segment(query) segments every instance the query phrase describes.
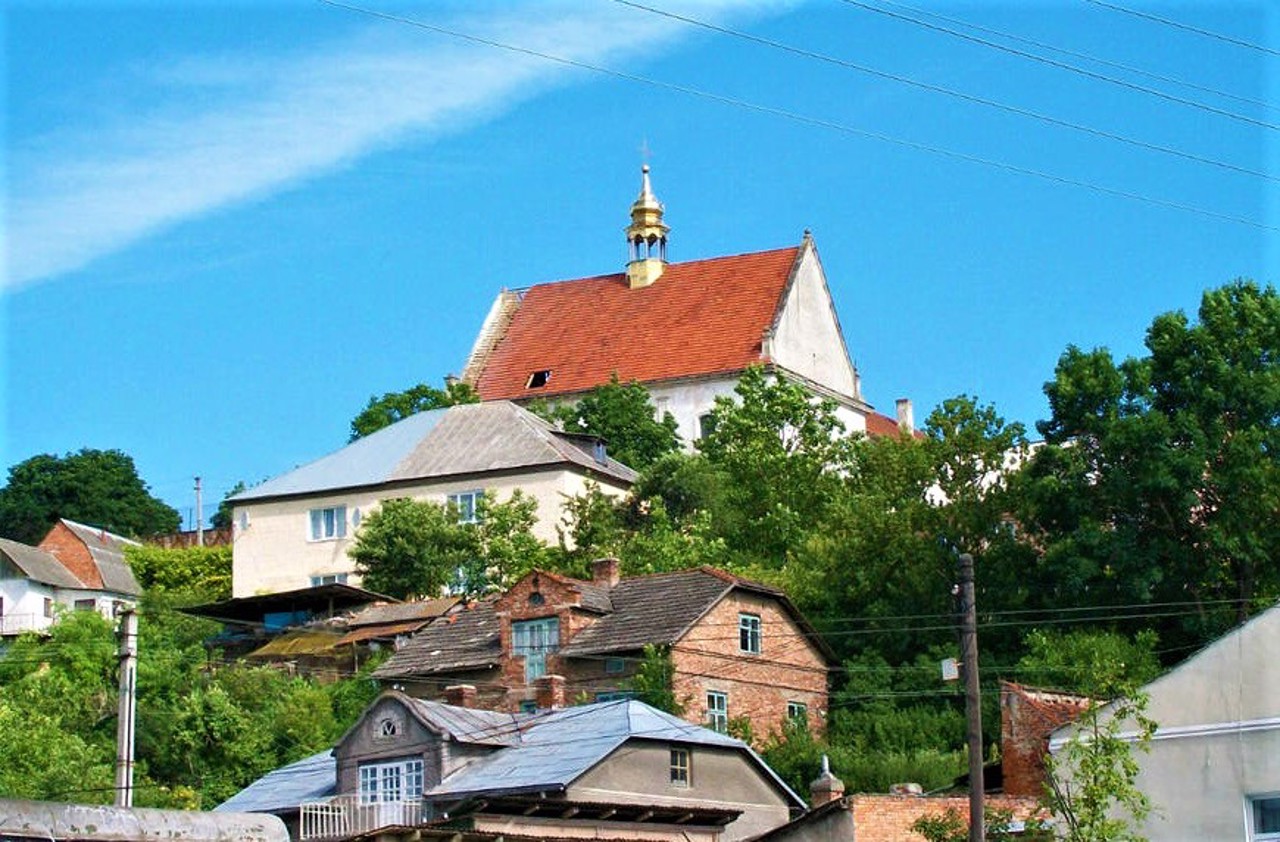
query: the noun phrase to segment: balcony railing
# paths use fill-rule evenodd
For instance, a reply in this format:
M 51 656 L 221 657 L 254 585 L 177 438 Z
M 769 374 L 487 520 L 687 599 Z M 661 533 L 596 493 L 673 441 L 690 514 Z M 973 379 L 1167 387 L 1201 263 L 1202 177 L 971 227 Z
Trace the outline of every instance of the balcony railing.
M 53 621 L 42 614 L 24 613 L 10 614 L 0 615 L 0 636 L 11 636 L 20 634 L 25 632 L 42 630 L 52 625 Z
M 300 816 L 300 840 L 332 840 L 348 838 L 392 826 L 415 826 L 421 823 L 423 816 L 423 806 L 420 800 L 392 802 L 362 803 L 357 795 L 341 795 L 322 801 L 301 803 Z

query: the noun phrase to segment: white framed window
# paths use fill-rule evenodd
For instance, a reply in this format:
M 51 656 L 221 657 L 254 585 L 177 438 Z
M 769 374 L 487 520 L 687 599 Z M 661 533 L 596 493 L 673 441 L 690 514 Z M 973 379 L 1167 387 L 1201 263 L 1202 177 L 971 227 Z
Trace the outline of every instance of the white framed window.
M 690 754 L 689 750 L 682 748 L 670 748 L 670 782 L 671 786 L 686 788 L 691 785 L 691 775 Z
M 447 502 L 457 507 L 459 515 L 458 523 L 475 523 L 479 521 L 479 503 L 484 493 L 483 490 L 473 490 L 447 495 Z
M 546 673 L 546 656 L 558 650 L 559 638 L 559 622 L 557 616 L 531 620 L 512 622 L 512 642 L 513 656 L 525 658 L 525 683 L 530 683 Z
M 344 538 L 347 533 L 346 506 L 335 506 L 331 507 L 314 509 L 309 511 L 310 540 L 314 541 L 329 540 Z
M 1273 842 L 1280 839 L 1280 793 L 1247 796 L 1247 817 L 1250 842 Z
M 805 703 L 797 701 L 787 701 L 786 713 L 787 721 L 792 722 L 807 723 L 808 719 L 807 706 Z
M 424 767 L 422 758 L 406 758 L 383 762 L 362 764 L 359 768 L 359 797 L 362 804 L 412 801 L 421 799 L 424 781 Z
M 761 621 L 759 615 L 743 613 L 739 615 L 739 647 L 741 652 L 752 654 L 761 654 Z
M 721 733 L 726 733 L 728 728 L 727 693 L 716 691 L 708 691 L 706 695 L 707 719 L 707 727 Z
M 312 576 L 310 580 L 312 587 L 316 587 L 331 584 L 347 584 L 348 580 L 349 574 L 345 573 L 327 574 Z

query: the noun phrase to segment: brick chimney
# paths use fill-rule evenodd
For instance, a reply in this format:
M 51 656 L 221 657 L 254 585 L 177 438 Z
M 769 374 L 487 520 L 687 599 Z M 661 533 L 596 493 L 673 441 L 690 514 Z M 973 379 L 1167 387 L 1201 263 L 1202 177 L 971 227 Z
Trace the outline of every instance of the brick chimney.
M 830 772 L 828 756 L 824 754 L 822 758 L 822 769 L 820 775 L 810 784 L 811 808 L 816 808 L 828 803 L 841 799 L 844 795 L 845 789 L 843 782 Z
M 477 692 L 475 686 L 466 684 L 446 686 L 444 693 L 446 703 L 453 706 L 465 708 L 474 708 Z
M 564 687 L 566 679 L 561 675 L 547 674 L 535 679 L 535 700 L 536 706 L 539 710 L 558 709 L 565 707 Z
M 611 588 L 617 585 L 621 578 L 620 561 L 616 558 L 609 557 L 595 560 L 592 564 L 592 582 Z
M 912 403 L 910 399 L 906 398 L 900 398 L 895 401 L 896 415 L 899 428 L 908 433 L 914 432 L 914 419 Z

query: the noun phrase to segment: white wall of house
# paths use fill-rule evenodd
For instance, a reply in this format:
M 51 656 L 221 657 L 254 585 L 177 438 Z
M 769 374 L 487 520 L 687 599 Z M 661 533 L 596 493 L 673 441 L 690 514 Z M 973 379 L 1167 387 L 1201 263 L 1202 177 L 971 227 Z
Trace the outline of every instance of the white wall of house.
M 836 393 L 854 398 L 861 398 L 854 368 L 848 357 L 832 301 L 815 250 L 811 248 L 803 248 L 794 279 L 781 310 L 769 348 L 769 355 L 779 366 L 802 376 Z
M 1280 647 L 1280 607 L 1274 607 L 1213 644 L 1143 689 L 1150 695 L 1148 713 L 1159 725 L 1149 753 L 1136 752 L 1141 771 L 1136 784 L 1150 798 L 1154 811 L 1141 831 L 1153 842 L 1171 842 L 1192 839 L 1253 840 L 1249 800 L 1252 795 L 1280 798 L 1280 670 L 1276 666 Z M 1070 732 L 1062 729 L 1054 734 L 1053 749 Z
M 589 480 L 578 472 L 559 468 L 507 476 L 430 482 L 412 486 L 378 487 L 281 500 L 243 503 L 234 507 L 233 597 L 294 590 L 320 583 L 324 577 L 345 576 L 346 584 L 359 585 L 360 578 L 347 554 L 360 524 L 385 499 L 407 497 L 444 503 L 449 495 L 475 491 L 490 491 L 505 502 L 517 488 L 537 501 L 537 521 L 533 534 L 551 545 L 559 539 L 556 530 L 565 500 L 584 492 Z M 311 539 L 311 510 L 345 507 L 345 538 Z M 602 492 L 618 496 L 626 493 L 626 488 L 598 480 Z
M 131 597 L 103 591 L 59 588 L 22 578 L 0 579 L 0 636 L 11 636 L 32 631 L 41 631 L 53 625 L 59 614 L 68 611 L 86 609 L 85 603 L 92 602 L 92 609 L 106 618 L 113 619 L 116 602 L 135 603 Z

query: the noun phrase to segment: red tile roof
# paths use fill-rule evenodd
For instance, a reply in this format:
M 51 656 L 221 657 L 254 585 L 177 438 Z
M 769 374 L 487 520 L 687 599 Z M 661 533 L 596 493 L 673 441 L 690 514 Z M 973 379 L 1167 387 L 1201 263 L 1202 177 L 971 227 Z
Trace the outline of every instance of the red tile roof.
M 651 286 L 630 290 L 624 273 L 537 285 L 527 290 L 505 334 L 490 354 L 474 385 L 483 400 L 516 399 L 583 391 L 607 382 L 615 371 L 621 380 L 644 382 L 739 371 L 766 360 L 762 353 L 762 335 L 772 325 L 799 253 L 799 246 L 776 250 L 668 265 L 662 276 Z M 546 387 L 527 389 L 531 373 L 551 371 Z
M 866 415 L 866 434 L 871 437 L 895 437 L 901 434 L 901 429 L 896 419 L 877 412 L 872 411 Z M 922 439 L 926 436 L 919 430 L 912 430 L 912 436 L 917 439 Z

